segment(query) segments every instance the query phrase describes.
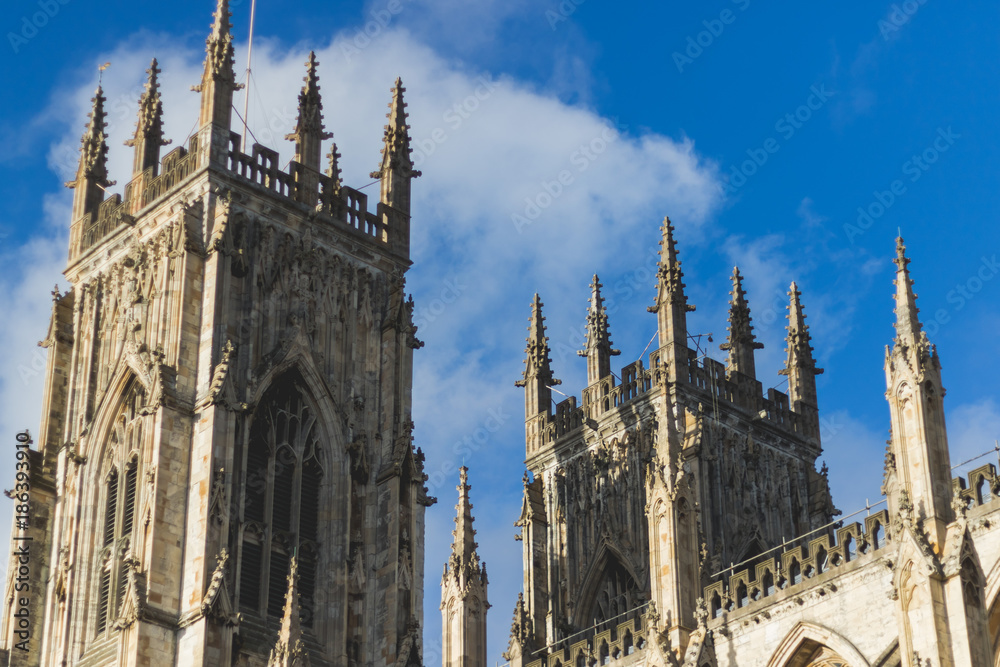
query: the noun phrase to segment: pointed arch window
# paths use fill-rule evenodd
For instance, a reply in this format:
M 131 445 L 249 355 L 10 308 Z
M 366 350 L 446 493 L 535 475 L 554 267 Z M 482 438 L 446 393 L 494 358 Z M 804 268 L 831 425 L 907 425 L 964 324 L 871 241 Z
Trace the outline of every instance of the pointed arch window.
M 97 573 L 95 629 L 97 636 L 110 630 L 120 611 L 127 584 L 127 564 L 133 547 L 139 489 L 138 485 L 140 461 L 144 431 L 144 418 L 140 410 L 145 404 L 144 391 L 134 378 L 127 387 L 118 412 L 111 426 L 107 440 L 105 465 L 108 470 L 104 478 L 102 493 L 104 498 L 102 528 L 98 546 L 100 566 Z
M 259 404 L 253 416 L 246 450 L 243 489 L 243 531 L 241 548 L 239 605 L 242 612 L 262 616 L 281 617 L 283 610 L 290 557 L 297 552 L 299 562 L 300 612 L 303 625 L 311 628 L 317 575 L 320 533 L 321 491 L 324 475 L 324 452 L 320 427 L 303 381 L 297 373 L 291 371 L 275 381 Z

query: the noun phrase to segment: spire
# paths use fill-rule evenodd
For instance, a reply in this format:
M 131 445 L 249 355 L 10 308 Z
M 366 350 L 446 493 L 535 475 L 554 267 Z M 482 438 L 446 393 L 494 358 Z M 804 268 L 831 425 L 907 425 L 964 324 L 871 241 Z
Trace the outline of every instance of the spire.
M 342 156 L 338 151 L 336 143 L 333 143 L 328 154 L 328 165 L 326 175 L 333 180 L 334 190 L 339 191 L 342 184 L 341 175 L 341 170 L 339 166 L 339 160 Z
M 84 215 L 95 210 L 104 199 L 105 189 L 115 183 L 108 180 L 107 157 L 108 151 L 104 105 L 106 99 L 99 84 L 92 101 L 92 108 L 86 130 L 81 140 L 81 157 L 75 180 L 66 183 L 67 187 L 75 189 L 73 209 L 73 220 L 77 220 Z
M 587 317 L 586 349 L 578 351 L 578 355 L 587 358 L 588 378 L 588 386 L 611 374 L 610 357 L 620 355 L 620 350 L 613 349 L 610 338 L 608 318 L 601 294 L 602 285 L 595 274 L 590 286 L 592 292 Z
M 720 344 L 720 349 L 729 352 L 729 356 L 727 369 L 729 373 L 740 373 L 751 378 L 755 378 L 754 350 L 764 348 L 761 343 L 756 342 L 751 322 L 750 311 L 742 284 L 742 276 L 739 271 L 738 267 L 734 267 L 732 278 L 733 288 L 730 293 L 731 297 L 729 317 L 729 335 L 726 343 Z
M 206 56 L 203 75 L 201 83 L 191 89 L 202 94 L 199 126 L 213 124 L 229 132 L 231 121 L 232 97 L 234 91 L 243 87 L 235 82 L 233 37 L 231 33 L 230 13 L 228 0 L 218 0 L 211 32 L 206 41 Z M 225 141 L 228 150 L 228 134 Z
M 688 304 L 684 290 L 683 275 L 674 237 L 674 229 L 669 217 L 665 217 L 661 229 L 662 235 L 660 257 L 657 274 L 657 295 L 655 304 L 647 310 L 657 314 L 659 344 L 661 348 L 673 344 L 685 350 L 687 345 L 686 314 L 695 310 L 695 306 Z M 671 350 L 671 354 L 676 354 L 678 350 Z
M 315 51 L 310 51 L 309 58 L 306 63 L 307 73 L 303 79 L 305 83 L 299 95 L 298 119 L 293 133 L 286 135 L 286 139 L 296 142 L 295 161 L 318 172 L 320 168 L 321 156 L 321 141 L 332 138 L 332 134 L 324 131 L 321 98 Z
M 393 96 L 389 107 L 390 111 L 386 116 L 389 121 L 384 130 L 384 145 L 382 151 L 382 160 L 379 170 L 371 173 L 371 178 L 381 179 L 381 194 L 380 199 L 382 203 L 408 214 L 410 209 L 410 181 L 422 173 L 413 169 L 413 163 L 410 155 L 411 151 L 407 121 L 406 104 L 403 99 L 404 88 L 400 78 L 397 78 L 392 92 Z
M 442 581 L 442 645 L 446 648 L 441 663 L 446 667 L 464 667 L 485 665 L 486 653 L 486 613 L 490 606 L 487 593 L 488 581 L 485 565 L 480 563 L 473 525 L 472 504 L 469 499 L 468 469 L 464 466 L 460 468 L 459 501 L 455 507 L 457 512 L 451 556 L 445 566 Z
M 545 333 L 544 318 L 542 314 L 542 303 L 537 292 L 533 298 L 529 329 L 529 335 L 527 339 L 525 368 L 523 378 L 515 383 L 518 387 L 526 388 L 526 417 L 532 417 L 540 413 L 549 413 L 551 409 L 551 387 L 561 384 L 560 380 L 554 379 L 551 367 L 550 351 Z
M 284 610 L 279 631 L 278 641 L 269 656 L 268 667 L 308 667 L 310 663 L 308 651 L 302 640 L 302 636 L 298 587 L 297 556 L 293 555 L 290 560 L 288 580 L 288 587 L 286 593 Z
M 808 328 L 804 321 L 806 317 L 799 298 L 801 294 L 795 282 L 792 282 L 788 294 L 790 298 L 787 317 L 788 321 L 786 343 L 787 359 L 785 368 L 779 371 L 779 374 L 788 376 L 788 394 L 793 411 L 814 416 L 818 436 L 818 401 L 816 389 L 815 376 L 824 373 L 823 369 L 817 367 L 812 352 L 811 339 Z
M 479 573 L 479 557 L 477 551 L 478 545 L 475 540 L 476 531 L 473 527 L 474 519 L 469 494 L 471 487 L 468 483 L 468 468 L 464 466 L 460 468 L 460 482 L 457 488 L 459 492 L 459 502 L 455 507 L 457 514 L 455 519 L 456 529 L 452 532 L 453 538 L 452 552 L 446 569 L 457 575 L 466 575 Z M 485 576 L 484 567 L 482 571 Z
M 897 267 L 895 305 L 896 322 L 894 326 L 896 330 L 895 345 L 916 350 L 922 340 L 926 340 L 926 336 L 922 334 L 922 327 L 918 317 L 919 310 L 916 306 L 916 296 L 912 289 L 913 281 L 910 277 L 908 266 L 910 262 L 906 255 L 906 249 L 902 237 L 898 237 L 896 241 L 896 251 L 897 255 L 894 261 Z
M 147 72 L 148 76 L 144 91 L 139 100 L 138 120 L 133 138 L 126 141 L 124 145 L 135 148 L 133 168 L 133 175 L 137 175 L 150 168 L 155 176 L 160 157 L 160 148 L 172 142 L 163 138 L 162 104 L 158 80 L 159 69 L 157 61 L 154 57 Z

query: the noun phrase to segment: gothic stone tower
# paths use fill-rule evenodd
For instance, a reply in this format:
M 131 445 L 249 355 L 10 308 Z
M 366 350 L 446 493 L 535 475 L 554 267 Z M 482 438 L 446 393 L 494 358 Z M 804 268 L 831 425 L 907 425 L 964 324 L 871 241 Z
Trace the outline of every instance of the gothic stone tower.
M 325 174 L 320 170 L 321 141 L 326 140 L 315 57 L 310 55 L 294 134 L 295 156 L 287 171 L 280 170 L 277 151 L 255 144 L 247 155 L 229 125 L 236 81 L 228 0 L 218 0 L 201 83 L 199 127 L 188 144 L 163 156 L 162 109 L 154 60 L 140 105 L 133 176 L 121 195 L 108 196 L 104 98 L 98 87 L 75 180 L 66 291 L 53 304 L 44 410 L 33 474 L 35 512 L 46 520 L 30 528 L 37 554 L 44 550 L 49 570 L 31 592 L 36 632 L 29 653 L 11 651 L 12 664 L 49 666 L 148 665 L 417 665 L 421 663 L 424 509 L 433 502 L 424 488 L 423 455 L 412 447 L 411 392 L 413 350 L 419 347 L 403 285 L 409 262 L 410 188 L 413 177 L 402 83 L 395 81 L 380 165 L 381 197 L 373 214 L 364 193 L 341 184 L 335 145 Z M 8 595 L 3 630 L 9 648 L 14 610 Z
M 513 665 L 565 663 L 584 650 L 583 664 L 601 663 L 643 647 L 643 627 L 655 628 L 658 641 L 648 643 L 661 657 L 652 664 L 672 664 L 681 659 L 698 624 L 700 595 L 708 576 L 732 564 L 750 560 L 769 549 L 830 522 L 835 513 L 825 476 L 814 467 L 821 450 L 815 384 L 816 369 L 797 289 L 792 285 L 788 345 L 789 395 L 771 389 L 765 394 L 754 370 L 755 338 L 739 270 L 733 272 L 726 366 L 689 347 L 686 314 L 695 308 L 688 304 L 670 220 L 664 222 L 655 304 L 649 309 L 657 315 L 659 344 L 645 367 L 642 359 L 623 367 L 620 380 L 611 372 L 610 357 L 619 353 L 612 347 L 607 314 L 596 275 L 586 321 L 587 386 L 582 391 L 582 406 L 571 396 L 551 409 L 553 377 L 539 296 L 532 303 L 525 372 L 517 384 L 526 390 L 526 466 L 523 508 L 517 523 L 524 551 L 524 590 L 516 606 L 508 657 Z

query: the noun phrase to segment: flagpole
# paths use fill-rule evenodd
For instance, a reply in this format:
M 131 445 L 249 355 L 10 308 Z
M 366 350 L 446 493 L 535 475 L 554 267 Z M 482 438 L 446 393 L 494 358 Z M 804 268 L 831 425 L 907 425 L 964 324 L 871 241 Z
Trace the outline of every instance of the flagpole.
M 244 109 L 243 118 L 242 151 L 246 153 L 248 130 L 248 112 L 250 93 L 250 84 L 252 48 L 253 43 L 256 0 L 252 0 L 251 5 L 251 11 L 248 48 L 246 73 Z

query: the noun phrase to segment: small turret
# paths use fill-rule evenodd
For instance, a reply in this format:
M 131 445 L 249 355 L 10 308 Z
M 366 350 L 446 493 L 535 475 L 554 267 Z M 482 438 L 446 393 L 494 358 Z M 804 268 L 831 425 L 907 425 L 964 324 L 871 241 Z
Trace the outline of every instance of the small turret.
M 669 218 L 665 218 L 661 228 L 662 234 L 660 257 L 657 274 L 657 295 L 655 304 L 646 310 L 657 314 L 658 337 L 660 349 L 665 349 L 664 358 L 671 380 L 676 381 L 687 373 L 679 373 L 678 364 L 687 364 L 687 338 L 686 313 L 695 311 L 695 306 L 688 304 L 684 290 L 683 275 L 674 237 L 674 228 Z
M 554 378 L 551 366 L 550 351 L 545 333 L 544 318 L 542 314 L 542 303 L 537 292 L 533 300 L 527 341 L 525 367 L 523 378 L 515 383 L 516 386 L 525 388 L 525 396 L 526 418 L 530 418 L 542 413 L 547 415 L 551 413 L 551 387 L 561 384 L 561 381 Z
M 85 215 L 96 210 L 105 197 L 105 189 L 115 183 L 108 180 L 107 157 L 108 151 L 104 105 L 105 99 L 102 89 L 99 85 L 92 100 L 92 107 L 87 128 L 81 140 L 81 157 L 75 180 L 66 183 L 67 187 L 75 189 L 72 216 L 72 220 L 76 221 Z
M 302 640 L 302 635 L 298 586 L 298 574 L 297 557 L 293 555 L 290 560 L 290 564 L 284 610 L 279 630 L 278 641 L 269 656 L 268 667 L 309 667 L 310 663 L 308 650 Z
M 596 273 L 590 286 L 592 291 L 587 317 L 586 349 L 578 351 L 578 355 L 587 358 L 588 386 L 611 374 L 610 357 L 620 355 L 620 350 L 614 349 L 610 338 L 608 317 L 601 293 L 602 286 Z
M 402 98 L 406 89 L 402 87 L 401 79 L 397 78 L 392 92 L 394 97 L 389 105 L 390 111 L 387 115 L 389 122 L 385 127 L 381 164 L 379 170 L 371 173 L 371 177 L 381 181 L 380 194 L 381 202 L 409 216 L 410 212 L 411 179 L 421 176 L 421 172 L 413 169 L 409 132 L 409 127 L 406 122 L 408 115 L 405 111 L 407 105 Z
M 947 524 L 953 520 L 951 473 L 943 404 L 944 390 L 941 380 L 941 365 L 936 351 L 922 329 L 908 268 L 909 263 L 902 238 L 898 238 L 896 262 L 896 334 L 892 349 L 886 348 L 887 397 L 892 419 L 892 437 L 890 448 L 897 473 L 896 482 L 886 489 L 891 511 L 896 512 L 901 504 L 900 497 L 908 497 L 914 508 L 916 518 L 923 521 L 932 545 L 937 548 L 943 543 Z
M 163 134 L 163 111 L 158 79 L 159 70 L 157 61 L 154 57 L 147 72 L 148 76 L 144 91 L 139 100 L 138 120 L 133 138 L 126 141 L 125 145 L 134 148 L 133 176 L 139 175 L 148 169 L 154 177 L 157 173 L 160 157 L 160 148 L 172 142 L 165 140 Z
M 299 163 L 317 172 L 321 169 L 321 144 L 323 140 L 332 138 L 332 134 L 324 131 L 322 105 L 315 52 L 311 51 L 307 63 L 307 73 L 303 80 L 305 83 L 299 95 L 298 117 L 294 133 L 287 134 L 285 138 L 296 143 L 294 160 Z
M 738 267 L 734 267 L 732 278 L 733 288 L 730 293 L 731 297 L 728 328 L 729 332 L 727 342 L 720 345 L 720 349 L 729 352 L 727 370 L 729 374 L 738 373 L 755 379 L 755 368 L 754 351 L 763 348 L 763 344 L 756 342 L 751 321 L 750 310 L 742 284 L 742 277 Z
M 460 470 L 459 501 L 455 508 L 457 512 L 451 555 L 445 567 L 442 579 L 442 622 L 443 667 L 480 667 L 486 665 L 486 613 L 490 606 L 487 597 L 488 580 L 485 565 L 480 562 L 473 525 L 472 504 L 469 498 L 468 469 L 463 466 Z
M 823 369 L 817 367 L 812 352 L 811 339 L 800 299 L 801 293 L 797 288 L 796 283 L 792 281 L 789 292 L 790 302 L 788 307 L 787 346 L 787 356 L 786 367 L 778 372 L 788 377 L 788 394 L 791 406 L 794 411 L 809 416 L 812 421 L 818 439 L 818 401 L 815 376 L 824 373 Z
M 231 33 L 230 13 L 228 0 L 218 0 L 211 32 L 206 41 L 206 56 L 202 81 L 191 89 L 201 93 L 201 103 L 199 119 L 199 128 L 211 124 L 224 132 L 223 139 L 227 144 L 231 125 L 232 99 L 234 91 L 243 87 L 235 81 L 233 37 Z

